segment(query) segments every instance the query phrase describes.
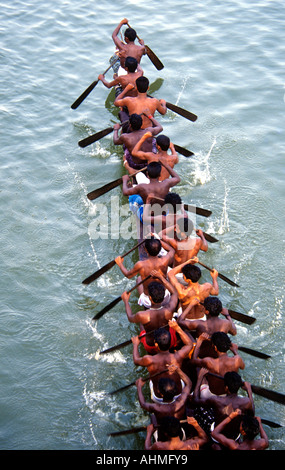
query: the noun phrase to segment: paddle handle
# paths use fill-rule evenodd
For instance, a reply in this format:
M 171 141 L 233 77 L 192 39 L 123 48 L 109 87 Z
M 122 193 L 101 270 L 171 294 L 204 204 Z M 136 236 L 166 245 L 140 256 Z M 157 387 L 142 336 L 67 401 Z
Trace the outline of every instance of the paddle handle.
M 127 291 L 129 295 L 132 291 L 133 291 L 140 285 L 142 284 L 147 280 L 153 276 L 149 275 L 147 277 L 142 280 L 134 286 L 128 291 Z

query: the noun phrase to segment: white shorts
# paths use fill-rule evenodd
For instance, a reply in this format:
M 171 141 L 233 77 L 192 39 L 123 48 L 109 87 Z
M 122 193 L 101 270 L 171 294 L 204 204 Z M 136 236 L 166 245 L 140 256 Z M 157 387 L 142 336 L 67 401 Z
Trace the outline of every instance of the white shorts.
M 142 293 L 139 298 L 138 300 L 138 304 L 147 308 L 150 308 L 152 304 L 151 300 L 150 299 L 145 293 Z M 171 296 L 170 292 L 166 289 L 165 290 L 165 294 L 164 299 L 162 303 L 162 305 L 166 305 L 170 300 Z

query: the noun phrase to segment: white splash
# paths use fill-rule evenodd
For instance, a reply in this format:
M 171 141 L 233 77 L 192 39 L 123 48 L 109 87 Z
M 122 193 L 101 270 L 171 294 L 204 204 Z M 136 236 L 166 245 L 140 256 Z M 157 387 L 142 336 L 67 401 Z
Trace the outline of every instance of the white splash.
M 216 138 L 214 138 L 214 139 L 210 148 L 210 149 L 206 155 L 200 154 L 197 155 L 197 157 L 192 159 L 194 166 L 193 173 L 192 171 L 193 183 L 195 185 L 199 184 L 203 185 L 210 181 L 211 179 L 210 166 L 209 162 L 211 154 L 213 149 L 216 144 Z
M 226 181 L 225 182 L 225 193 L 223 205 L 223 210 L 220 223 L 220 228 L 219 226 L 218 232 L 219 234 L 223 234 L 229 231 L 229 219 L 227 209 L 227 197 L 229 192 L 229 188 L 227 188 Z

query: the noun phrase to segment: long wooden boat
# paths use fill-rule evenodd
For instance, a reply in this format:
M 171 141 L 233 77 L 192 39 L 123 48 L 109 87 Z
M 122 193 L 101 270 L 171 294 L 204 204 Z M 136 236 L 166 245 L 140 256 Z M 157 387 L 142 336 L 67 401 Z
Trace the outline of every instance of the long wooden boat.
M 285 403 L 284 399 L 284 395 L 252 385 L 252 390 L 253 392 L 272 400 L 283 404 Z M 167 107 L 175 112 L 179 113 L 186 118 L 193 121 L 197 119 L 197 116 L 169 103 L 167 103 Z M 77 107 L 96 85 L 99 81 L 96 81 L 80 96 L 72 106 L 73 110 Z M 136 218 L 138 243 L 143 241 L 144 232 L 143 225 L 138 217 L 134 215 Z M 119 435 L 128 434 L 132 432 L 138 432 L 142 431 L 145 432 L 145 426 L 134 428 L 130 430 L 125 430 L 112 433 L 109 435 Z M 143 243 L 140 243 L 138 247 L 138 260 L 145 260 L 148 256 Z M 245 323 L 250 324 L 252 323 L 246 319 L 247 316 L 230 310 L 232 317 Z M 148 47 L 148 56 L 158 68 L 162 65 L 158 59 Z M 273 427 L 279 427 L 279 425 L 263 418 L 262 422 Z M 105 132 L 100 132 L 100 138 L 112 131 L 112 128 L 107 128 Z M 248 348 L 242 348 L 246 352 L 253 351 Z M 88 145 L 93 142 L 92 139 L 88 139 Z M 120 297 L 114 301 L 114 306 L 120 299 Z M 129 344 L 128 341 L 123 344 Z M 151 415 L 151 421 L 154 422 Z M 112 66 L 111 64 L 106 71 Z M 109 263 L 110 267 L 113 262 Z M 213 237 L 211 241 L 214 241 Z M 86 282 L 87 285 L 90 282 Z

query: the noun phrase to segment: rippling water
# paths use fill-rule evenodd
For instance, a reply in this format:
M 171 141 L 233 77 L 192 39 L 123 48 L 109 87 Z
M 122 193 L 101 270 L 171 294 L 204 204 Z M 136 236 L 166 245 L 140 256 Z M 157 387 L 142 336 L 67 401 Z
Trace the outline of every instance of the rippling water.
M 92 316 L 131 285 L 115 267 L 93 284 L 84 287 L 81 281 L 103 264 L 128 250 L 135 242 L 123 238 L 94 240 L 91 229 L 96 207 L 86 197 L 87 192 L 123 175 L 122 150 L 113 146 L 112 135 L 83 150 L 77 146 L 79 140 L 118 121 L 107 89 L 100 83 L 75 112 L 69 106 L 106 67 L 114 49 L 110 34 L 124 16 L 166 66 L 159 73 L 147 58 L 142 59 L 144 70 L 154 87 L 154 95 L 198 114 L 198 119 L 194 124 L 169 111 L 161 120 L 165 133 L 176 143 L 195 152 L 195 158 L 181 158 L 177 168 L 182 178 L 178 189 L 184 201 L 213 210 L 211 218 L 196 220 L 202 228 L 219 239 L 219 243 L 211 246 L 203 260 L 240 284 L 239 290 L 220 281 L 220 297 L 226 306 L 256 317 L 257 321 L 250 327 L 238 322 L 237 343 L 266 352 L 273 357 L 267 362 L 245 355 L 244 379 L 273 390 L 284 392 L 284 254 L 284 15 L 284 3 L 279 0 L 248 2 L 240 1 L 166 2 L 151 1 L 122 1 L 117 12 L 109 0 L 97 1 L 1 1 L 1 53 L 2 72 L 0 80 L 2 137 L 1 193 L 1 320 L 0 449 L 143 449 L 144 433 L 107 439 L 108 432 L 148 423 L 148 415 L 140 409 L 134 387 L 112 396 L 107 392 L 136 379 L 144 372 L 132 364 L 131 347 L 98 358 L 98 351 L 130 338 L 137 331 L 135 325 L 129 325 L 121 304 L 96 323 L 92 322 Z M 256 414 L 285 425 L 284 407 L 255 395 Z M 272 450 L 284 449 L 285 430 L 266 427 Z M 137 254 L 133 253 L 125 262 L 130 266 L 135 262 Z M 126 203 L 118 188 L 111 193 Z M 110 203 L 110 192 L 99 202 Z M 131 297 L 135 309 L 136 297 Z

